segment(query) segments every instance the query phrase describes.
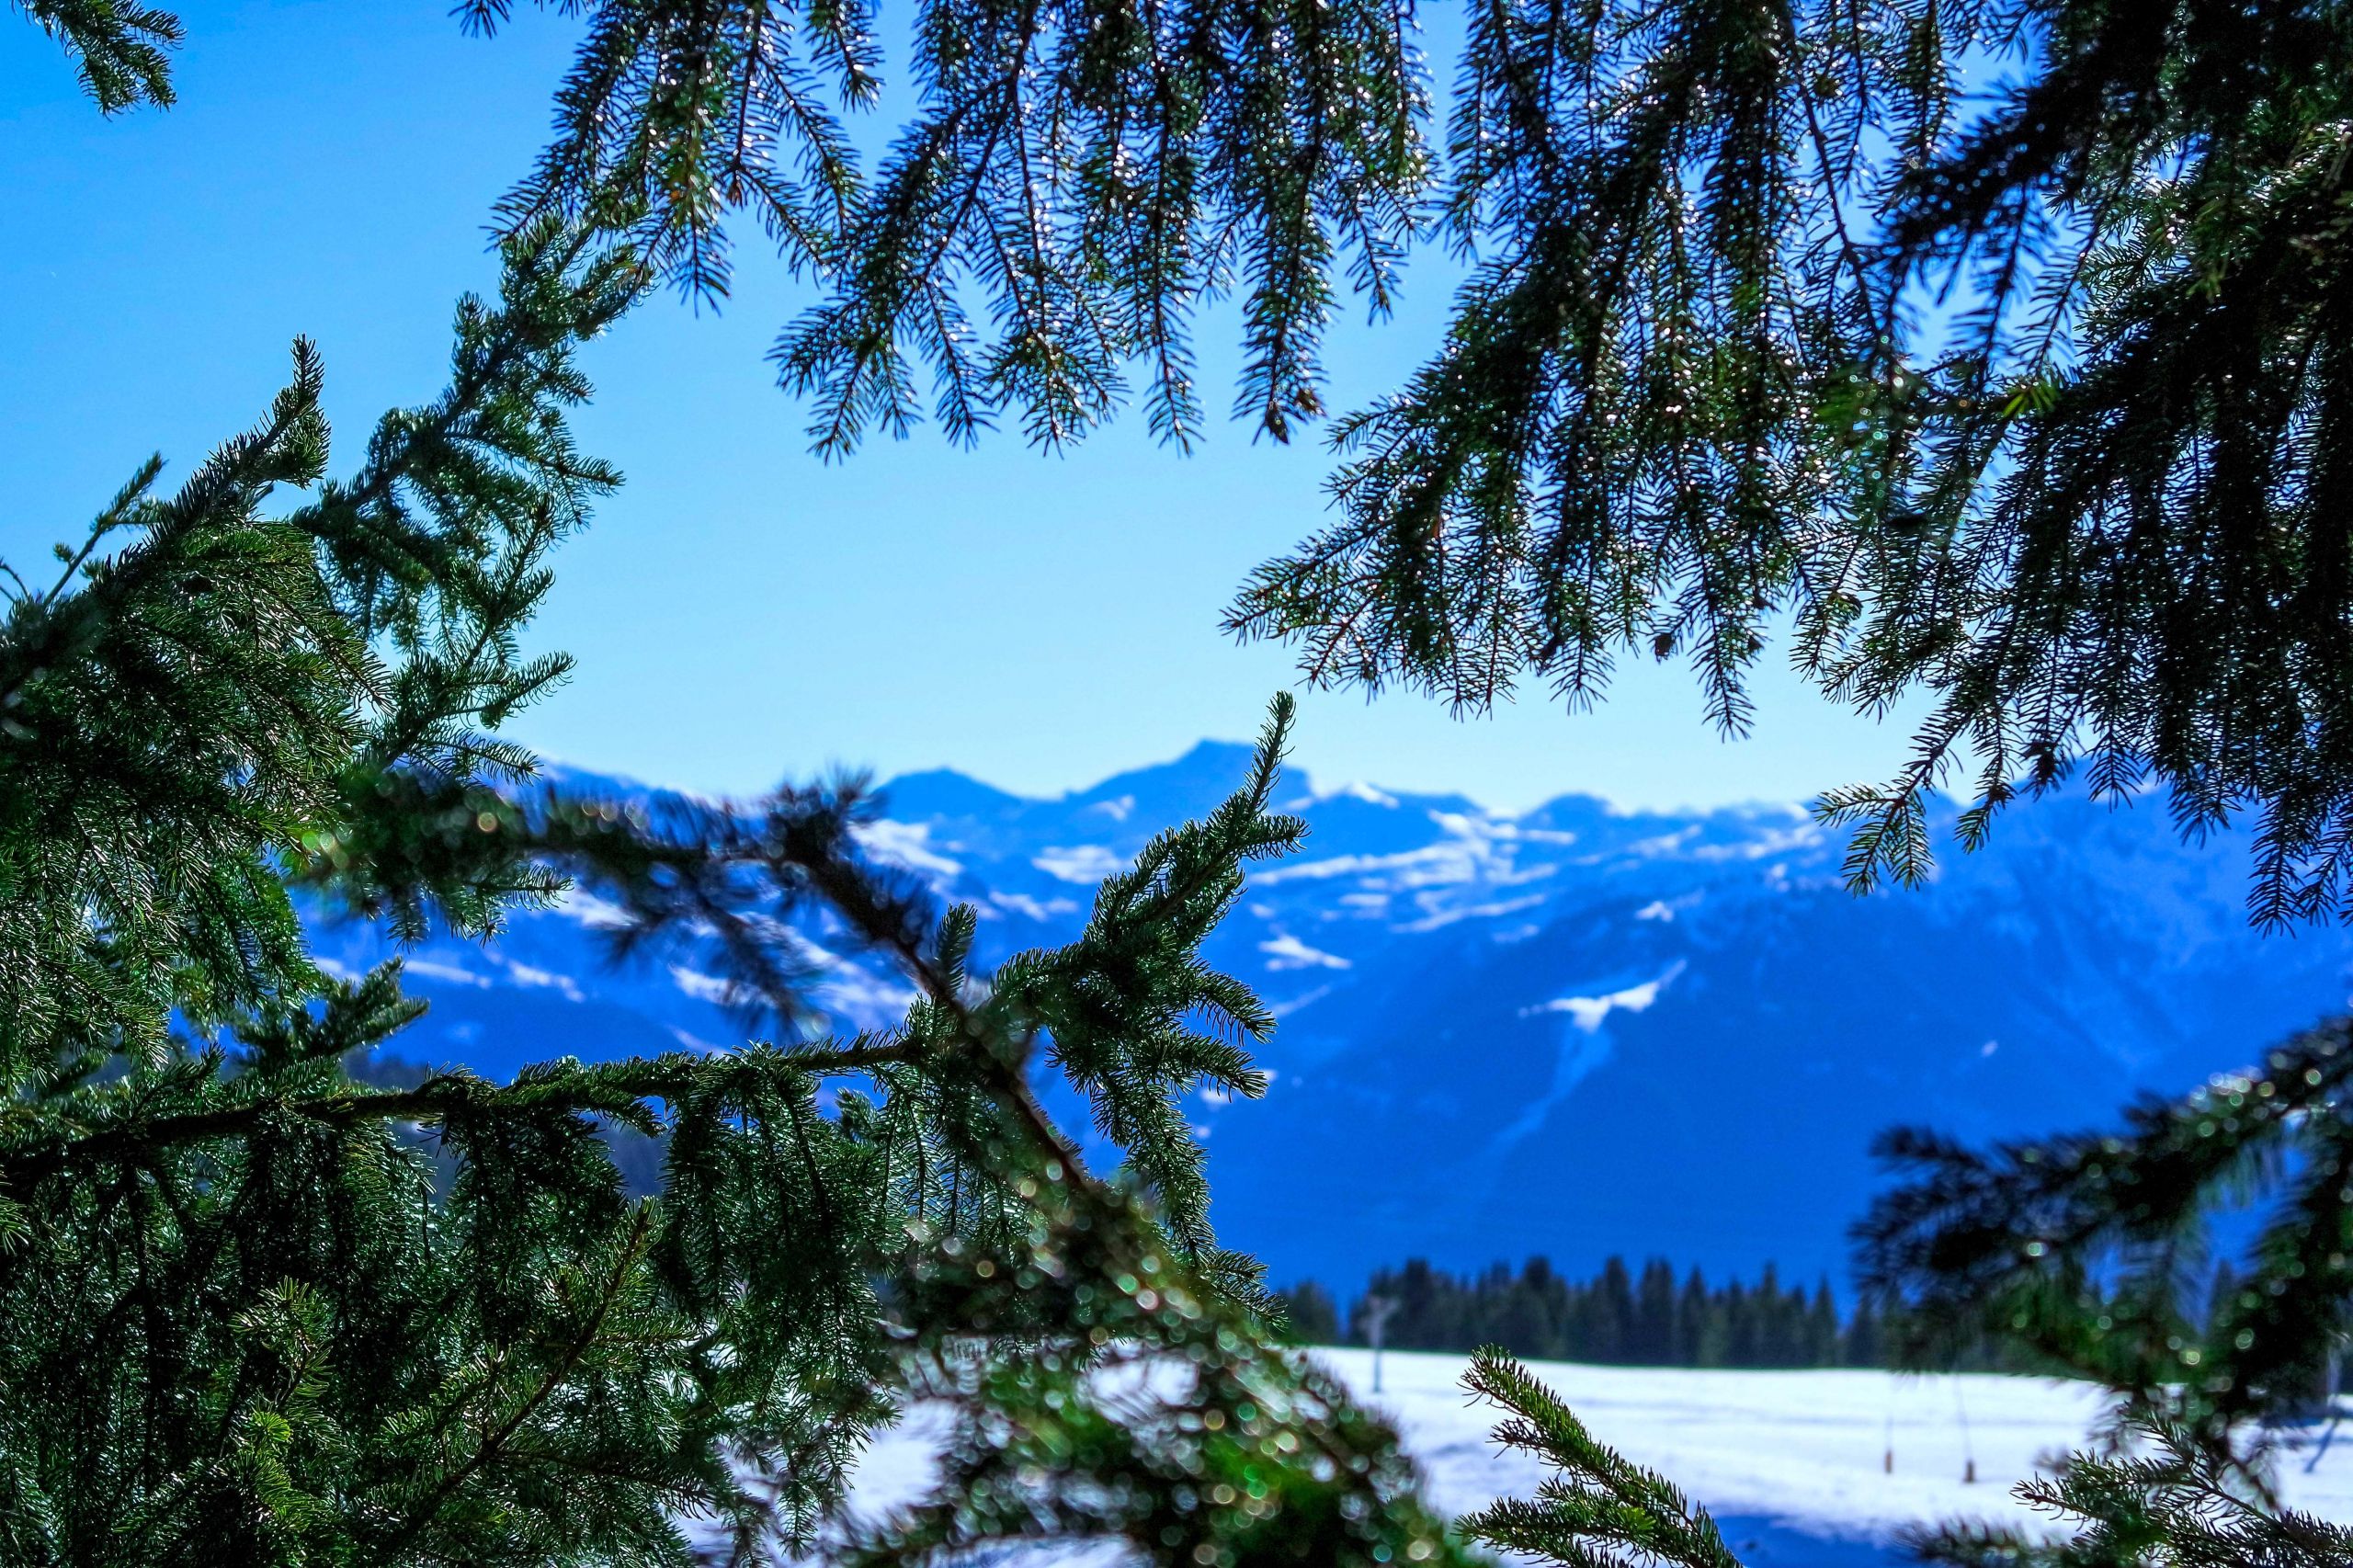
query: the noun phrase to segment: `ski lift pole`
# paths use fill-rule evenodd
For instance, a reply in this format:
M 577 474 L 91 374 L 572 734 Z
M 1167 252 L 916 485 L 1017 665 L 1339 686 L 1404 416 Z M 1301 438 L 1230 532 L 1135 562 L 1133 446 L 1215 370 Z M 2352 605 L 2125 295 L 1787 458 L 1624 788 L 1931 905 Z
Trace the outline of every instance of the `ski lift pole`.
M 1964 1444 L 1964 1484 L 1974 1484 L 1976 1481 L 1972 1439 L 1963 1395 L 1962 1374 L 1957 1371 L 1952 1373 L 1955 1402 Z
M 2303 1471 L 2308 1475 L 2314 1471 L 2329 1449 L 2341 1416 L 2339 1399 L 2341 1389 L 2341 1348 L 2332 1347 L 2327 1361 L 2324 1401 L 2328 1418 L 2320 1439 Z
M 1394 1298 L 1383 1296 L 1367 1297 L 1363 1305 L 1367 1330 L 1372 1352 L 1372 1392 L 1377 1395 L 1382 1392 L 1382 1353 L 1386 1324 L 1399 1308 L 1400 1302 Z

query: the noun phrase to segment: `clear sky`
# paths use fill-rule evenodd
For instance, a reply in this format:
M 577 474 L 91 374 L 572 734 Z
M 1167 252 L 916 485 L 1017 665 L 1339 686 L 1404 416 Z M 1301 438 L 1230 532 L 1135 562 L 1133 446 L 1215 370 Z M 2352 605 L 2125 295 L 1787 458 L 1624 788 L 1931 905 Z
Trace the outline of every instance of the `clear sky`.
M 587 354 L 599 398 L 578 422 L 584 447 L 620 463 L 630 483 L 558 560 L 559 581 L 537 634 L 580 661 L 570 686 L 516 723 L 518 735 L 554 756 L 671 784 L 741 792 L 839 761 L 893 772 L 947 765 L 1021 792 L 1051 793 L 1254 728 L 1268 695 L 1294 678 L 1284 649 L 1234 646 L 1216 622 L 1245 574 L 1318 524 L 1327 455 L 1315 438 L 1283 449 L 1223 426 L 1189 460 L 1153 446 L 1133 417 L 1065 457 L 1044 457 L 1003 436 L 963 452 L 927 430 L 825 467 L 806 453 L 803 409 L 774 386 L 764 350 L 806 296 L 747 230 L 734 300 L 717 315 L 662 297 Z M 19 17 L 0 18 L 0 552 L 21 568 L 80 528 L 142 456 L 160 449 L 176 472 L 263 411 L 298 332 L 321 343 L 344 471 L 379 411 L 438 391 L 455 296 L 493 280 L 484 227 L 492 204 L 538 150 L 575 24 L 529 11 L 494 42 L 462 37 L 441 0 L 371 5 L 250 3 L 188 6 L 177 108 L 103 121 L 78 94 L 63 54 Z M 1418 698 L 1305 697 L 1297 758 L 1321 782 L 1459 790 L 1506 810 L 1575 790 L 1652 807 L 1794 798 L 1894 768 L 1907 736 L 1824 705 L 1768 655 L 1753 736 L 1719 741 L 1681 667 L 1630 666 L 1602 712 L 1571 717 L 1536 693 L 1490 719 L 1460 722 Z M 1335 327 L 1330 402 L 1353 407 L 1395 385 L 1435 340 L 1449 275 L 1424 259 L 1399 323 Z M 1213 408 L 1231 399 L 1231 318 L 1209 317 L 1200 351 Z

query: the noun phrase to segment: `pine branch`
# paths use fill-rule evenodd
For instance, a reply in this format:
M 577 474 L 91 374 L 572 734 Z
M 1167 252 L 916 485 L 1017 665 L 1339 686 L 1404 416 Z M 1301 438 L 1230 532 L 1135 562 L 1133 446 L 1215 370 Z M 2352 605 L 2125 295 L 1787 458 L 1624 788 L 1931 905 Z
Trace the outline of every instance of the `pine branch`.
M 1623 1568 L 1636 1562 L 1674 1565 L 1677 1568 L 1739 1568 L 1705 1509 L 1696 1507 L 1665 1478 L 1632 1463 L 1594 1438 L 1572 1411 L 1522 1366 L 1497 1347 L 1476 1352 L 1462 1382 L 1473 1398 L 1495 1405 L 1508 1415 L 1493 1435 L 1496 1444 L 1533 1454 L 1559 1472 L 1540 1485 L 1534 1499 L 1504 1498 L 1463 1517 L 1457 1526 L 1470 1539 L 1500 1551 L 1529 1555 L 1574 1568 Z
M 710 1070 L 705 1058 L 676 1055 L 595 1064 L 557 1064 L 501 1086 L 462 1071 L 436 1074 L 411 1090 L 384 1090 L 350 1083 L 324 1095 L 287 1098 L 267 1094 L 211 1109 L 155 1117 L 52 1114 L 44 1119 L 45 1139 L 0 1145 L 0 1184 L 18 1190 L 72 1170 L 150 1157 L 165 1151 L 245 1137 L 265 1121 L 297 1121 L 344 1129 L 364 1122 L 433 1125 L 457 1117 L 493 1118 L 523 1111 L 535 1115 L 598 1114 L 651 1131 L 647 1101 L 678 1102 L 694 1091 Z M 837 1049 L 801 1049 L 750 1059 L 759 1071 L 783 1075 L 858 1074 L 911 1061 L 912 1051 L 904 1044 L 854 1044 Z
M 128 0 L 15 0 L 14 7 L 62 45 L 75 62 L 80 84 L 103 114 L 112 116 L 144 103 L 165 108 L 175 102 L 167 53 L 181 42 L 185 32 L 176 15 Z

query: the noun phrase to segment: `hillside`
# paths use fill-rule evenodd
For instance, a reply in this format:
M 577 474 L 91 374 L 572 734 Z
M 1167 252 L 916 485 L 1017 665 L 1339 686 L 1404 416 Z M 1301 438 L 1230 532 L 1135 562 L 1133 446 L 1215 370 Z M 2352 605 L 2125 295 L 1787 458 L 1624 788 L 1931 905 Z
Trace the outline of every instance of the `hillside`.
M 1983 853 L 1948 856 L 1935 886 L 1857 899 L 1836 883 L 1841 844 L 1792 806 L 1690 813 L 1630 812 L 1574 794 L 1517 817 L 1487 812 L 1468 798 L 1313 790 L 1293 776 L 1312 834 L 1304 855 L 1260 872 L 1211 954 L 1258 986 L 1282 1015 L 1263 1102 L 1198 1105 L 1225 1234 L 1267 1259 L 1278 1280 L 1312 1275 L 1345 1287 L 1410 1253 L 1459 1267 L 1541 1252 L 1581 1272 L 1612 1251 L 1747 1272 L 1774 1258 L 1790 1278 L 1844 1275 L 1844 1229 L 1873 1189 L 1867 1143 L 1889 1123 L 1921 1120 L 1972 1137 L 2106 1121 L 2138 1089 L 2178 1090 L 2346 1003 L 2352 944 L 2336 928 L 2264 937 L 2244 924 L 2245 836 L 2182 845 L 2155 801 L 2122 811 L 2064 797 L 2015 809 Z M 982 908 L 985 958 L 1062 938 L 1078 926 L 1094 882 L 1163 826 L 1211 803 L 1240 777 L 1245 748 L 1207 742 L 1183 756 L 1053 801 L 1020 798 L 944 770 L 894 779 L 869 849 Z M 493 948 L 434 940 L 411 954 L 410 983 L 433 1010 L 403 1041 L 404 1055 L 503 1072 L 541 1057 L 721 1046 L 737 1038 L 708 976 L 666 965 L 606 966 L 597 900 L 575 894 L 561 910 L 520 917 Z M 887 1022 L 904 1000 L 892 980 L 843 965 L 818 993 L 843 1024 Z M 355 969 L 382 951 L 370 931 L 322 928 L 322 953 Z M 627 791 L 640 787 L 574 773 L 572 783 Z

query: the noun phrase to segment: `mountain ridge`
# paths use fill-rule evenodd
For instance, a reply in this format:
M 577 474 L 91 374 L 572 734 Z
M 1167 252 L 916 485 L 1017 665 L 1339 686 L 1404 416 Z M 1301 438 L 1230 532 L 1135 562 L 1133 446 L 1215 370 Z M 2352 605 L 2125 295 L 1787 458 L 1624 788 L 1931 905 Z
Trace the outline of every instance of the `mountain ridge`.
M 2178 1091 L 2346 1004 L 2353 944 L 2336 927 L 2266 938 L 2245 925 L 2246 830 L 2182 844 L 2163 814 L 2059 793 L 2011 810 L 1979 853 L 1945 855 L 1930 887 L 1854 896 L 1839 884 L 1843 841 L 1792 804 L 1632 812 L 1574 791 L 1513 816 L 1456 793 L 1421 794 L 1305 781 L 1279 796 L 1312 829 L 1301 855 L 1258 869 L 1208 955 L 1258 987 L 1281 1023 L 1259 1053 L 1274 1077 L 1260 1103 L 1192 1102 L 1225 1236 L 1266 1258 L 1276 1277 L 1352 1285 L 1372 1267 L 1416 1252 L 1454 1268 L 1540 1253 L 1580 1271 L 1611 1251 L 1750 1271 L 1770 1258 L 1794 1276 L 1843 1272 L 1844 1231 L 1877 1186 L 1867 1146 L 1890 1123 L 1924 1121 L 1972 1139 L 2108 1123 L 2134 1093 Z M 862 834 L 868 853 L 981 910 L 981 959 L 1067 939 L 1084 920 L 1095 882 L 1173 822 L 1206 810 L 1241 780 L 1248 748 L 1210 742 L 1055 798 L 1024 797 L 941 768 L 882 784 L 883 817 Z M 500 1073 L 548 1056 L 723 1047 L 740 1037 L 708 977 L 680 964 L 602 965 L 596 900 L 577 894 L 556 910 L 520 915 L 491 947 L 434 938 L 411 953 L 411 987 L 433 1005 L 399 1052 Z M 896 979 L 845 962 L 817 985 L 817 1000 L 849 1027 L 888 1026 L 906 999 Z M 367 929 L 319 925 L 321 956 L 356 969 L 389 950 Z M 565 767 L 557 776 L 577 789 L 650 793 L 632 782 Z

